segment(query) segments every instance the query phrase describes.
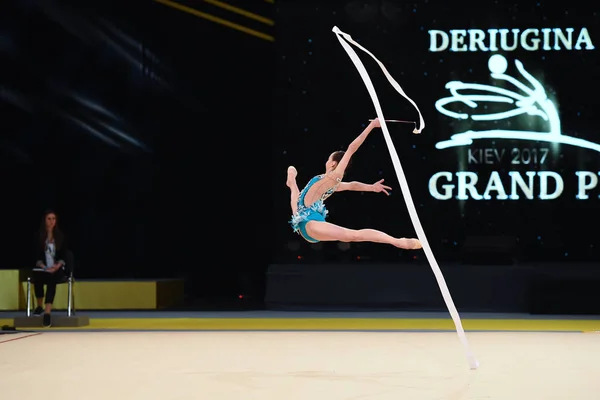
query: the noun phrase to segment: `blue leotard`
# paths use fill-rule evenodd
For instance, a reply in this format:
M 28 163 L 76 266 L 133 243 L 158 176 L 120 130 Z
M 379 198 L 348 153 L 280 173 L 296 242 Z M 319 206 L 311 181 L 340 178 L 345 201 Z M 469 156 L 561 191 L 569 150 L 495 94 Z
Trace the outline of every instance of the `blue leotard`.
M 341 179 L 336 179 L 337 183 L 333 187 L 329 189 L 316 201 L 310 205 L 306 207 L 304 200 L 306 194 L 313 185 L 325 177 L 325 175 L 319 175 L 312 178 L 300 193 L 297 204 L 297 212 L 294 214 L 289 222 L 291 224 L 294 231 L 302 236 L 306 240 L 311 243 L 316 243 L 319 241 L 309 236 L 306 230 L 306 224 L 310 221 L 325 221 L 328 211 L 325 206 L 324 201 L 336 191 Z

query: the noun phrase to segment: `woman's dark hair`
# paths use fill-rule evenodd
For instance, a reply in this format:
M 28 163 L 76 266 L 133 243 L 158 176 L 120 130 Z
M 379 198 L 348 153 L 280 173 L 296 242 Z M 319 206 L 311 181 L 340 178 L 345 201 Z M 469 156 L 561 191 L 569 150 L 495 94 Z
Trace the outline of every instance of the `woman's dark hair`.
M 345 151 L 341 150 L 337 151 L 335 151 L 331 156 L 332 161 L 339 163 L 343 157 L 345 153 Z M 351 163 L 351 160 L 350 159 L 346 168 L 346 172 L 349 168 Z
M 57 249 L 62 248 L 64 241 L 64 236 L 62 232 L 58 226 L 58 216 L 56 212 L 52 210 L 48 210 L 44 212 L 41 220 L 40 227 L 38 233 L 41 247 L 45 249 L 46 245 L 47 236 L 46 223 L 46 217 L 51 214 L 54 214 L 56 217 L 56 223 L 53 229 L 53 236 L 55 245 Z

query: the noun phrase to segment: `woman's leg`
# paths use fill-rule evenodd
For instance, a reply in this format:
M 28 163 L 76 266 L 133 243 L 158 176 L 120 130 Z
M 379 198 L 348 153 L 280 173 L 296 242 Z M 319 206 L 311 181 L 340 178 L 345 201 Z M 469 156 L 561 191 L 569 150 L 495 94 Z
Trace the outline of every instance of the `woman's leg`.
M 41 272 L 35 271 L 33 274 L 33 280 L 34 292 L 36 299 L 37 307 L 35 311 L 36 314 L 40 314 L 44 299 L 44 293 L 45 275 L 44 277 L 45 272 Z
M 47 284 L 46 296 L 45 301 L 45 313 L 49 314 L 51 312 L 53 303 L 55 298 L 57 285 L 55 281 L 49 281 Z
M 287 179 L 286 184 L 290 189 L 291 194 L 290 197 L 290 203 L 293 215 L 297 212 L 297 205 L 299 194 L 299 189 L 296 182 L 297 171 L 295 167 L 289 166 L 287 172 Z
M 52 279 L 48 279 L 47 284 L 45 303 L 45 307 L 43 317 L 43 326 L 48 327 L 52 326 L 51 313 L 56 291 L 57 284 L 55 279 L 50 278 Z
M 309 221 L 306 225 L 306 231 L 311 237 L 320 241 L 362 242 L 369 242 L 389 244 L 402 249 L 419 249 L 422 247 L 419 239 L 395 238 L 383 232 L 372 229 L 361 229 L 357 230 L 345 228 L 331 223 L 319 221 Z

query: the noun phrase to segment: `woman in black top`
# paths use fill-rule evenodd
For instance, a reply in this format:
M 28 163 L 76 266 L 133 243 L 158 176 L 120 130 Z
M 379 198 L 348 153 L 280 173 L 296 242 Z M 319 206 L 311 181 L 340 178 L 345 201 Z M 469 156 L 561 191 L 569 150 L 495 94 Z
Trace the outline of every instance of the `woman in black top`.
M 43 320 L 44 326 L 51 326 L 51 315 L 52 306 L 56 292 L 57 283 L 59 283 L 65 279 L 66 269 L 65 271 L 67 248 L 64 236 L 57 224 L 57 216 L 55 212 L 51 211 L 47 211 L 44 215 L 41 222 L 40 228 L 35 237 L 35 249 L 36 269 L 33 273 L 34 292 L 37 300 L 37 307 L 34 312 L 34 315 L 43 315 Z M 44 285 L 48 286 L 47 287 L 45 300 L 44 304 Z

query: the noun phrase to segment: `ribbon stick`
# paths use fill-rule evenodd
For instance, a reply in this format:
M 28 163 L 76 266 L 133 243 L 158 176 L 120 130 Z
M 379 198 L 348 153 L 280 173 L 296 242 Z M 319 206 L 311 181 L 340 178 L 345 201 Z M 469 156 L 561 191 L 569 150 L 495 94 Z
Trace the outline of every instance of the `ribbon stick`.
M 380 61 L 372 54 L 353 40 L 351 36 L 334 27 L 332 30 L 356 67 L 364 82 L 370 95 L 380 122 L 381 128 L 389 151 L 411 220 L 429 263 L 435 276 L 444 300 L 455 325 L 458 336 L 466 351 L 467 359 L 471 369 L 475 369 L 480 365 L 471 351 L 459 316 L 441 271 L 430 247 L 416 211 L 404 172 L 387 127 L 380 103 L 370 77 L 360 59 L 348 42 L 367 53 L 378 63 L 386 77 L 393 87 L 415 107 L 419 113 L 420 129 L 415 128 L 414 133 L 420 133 L 425 125 L 422 115 L 414 101 L 407 96 L 399 85 L 391 76 Z
M 414 125 L 414 128 L 413 133 L 418 133 L 416 127 L 416 121 L 394 120 L 396 119 L 386 119 L 385 122 L 390 123 L 401 123 L 410 124 Z M 373 119 L 369 119 L 369 121 L 373 121 Z

